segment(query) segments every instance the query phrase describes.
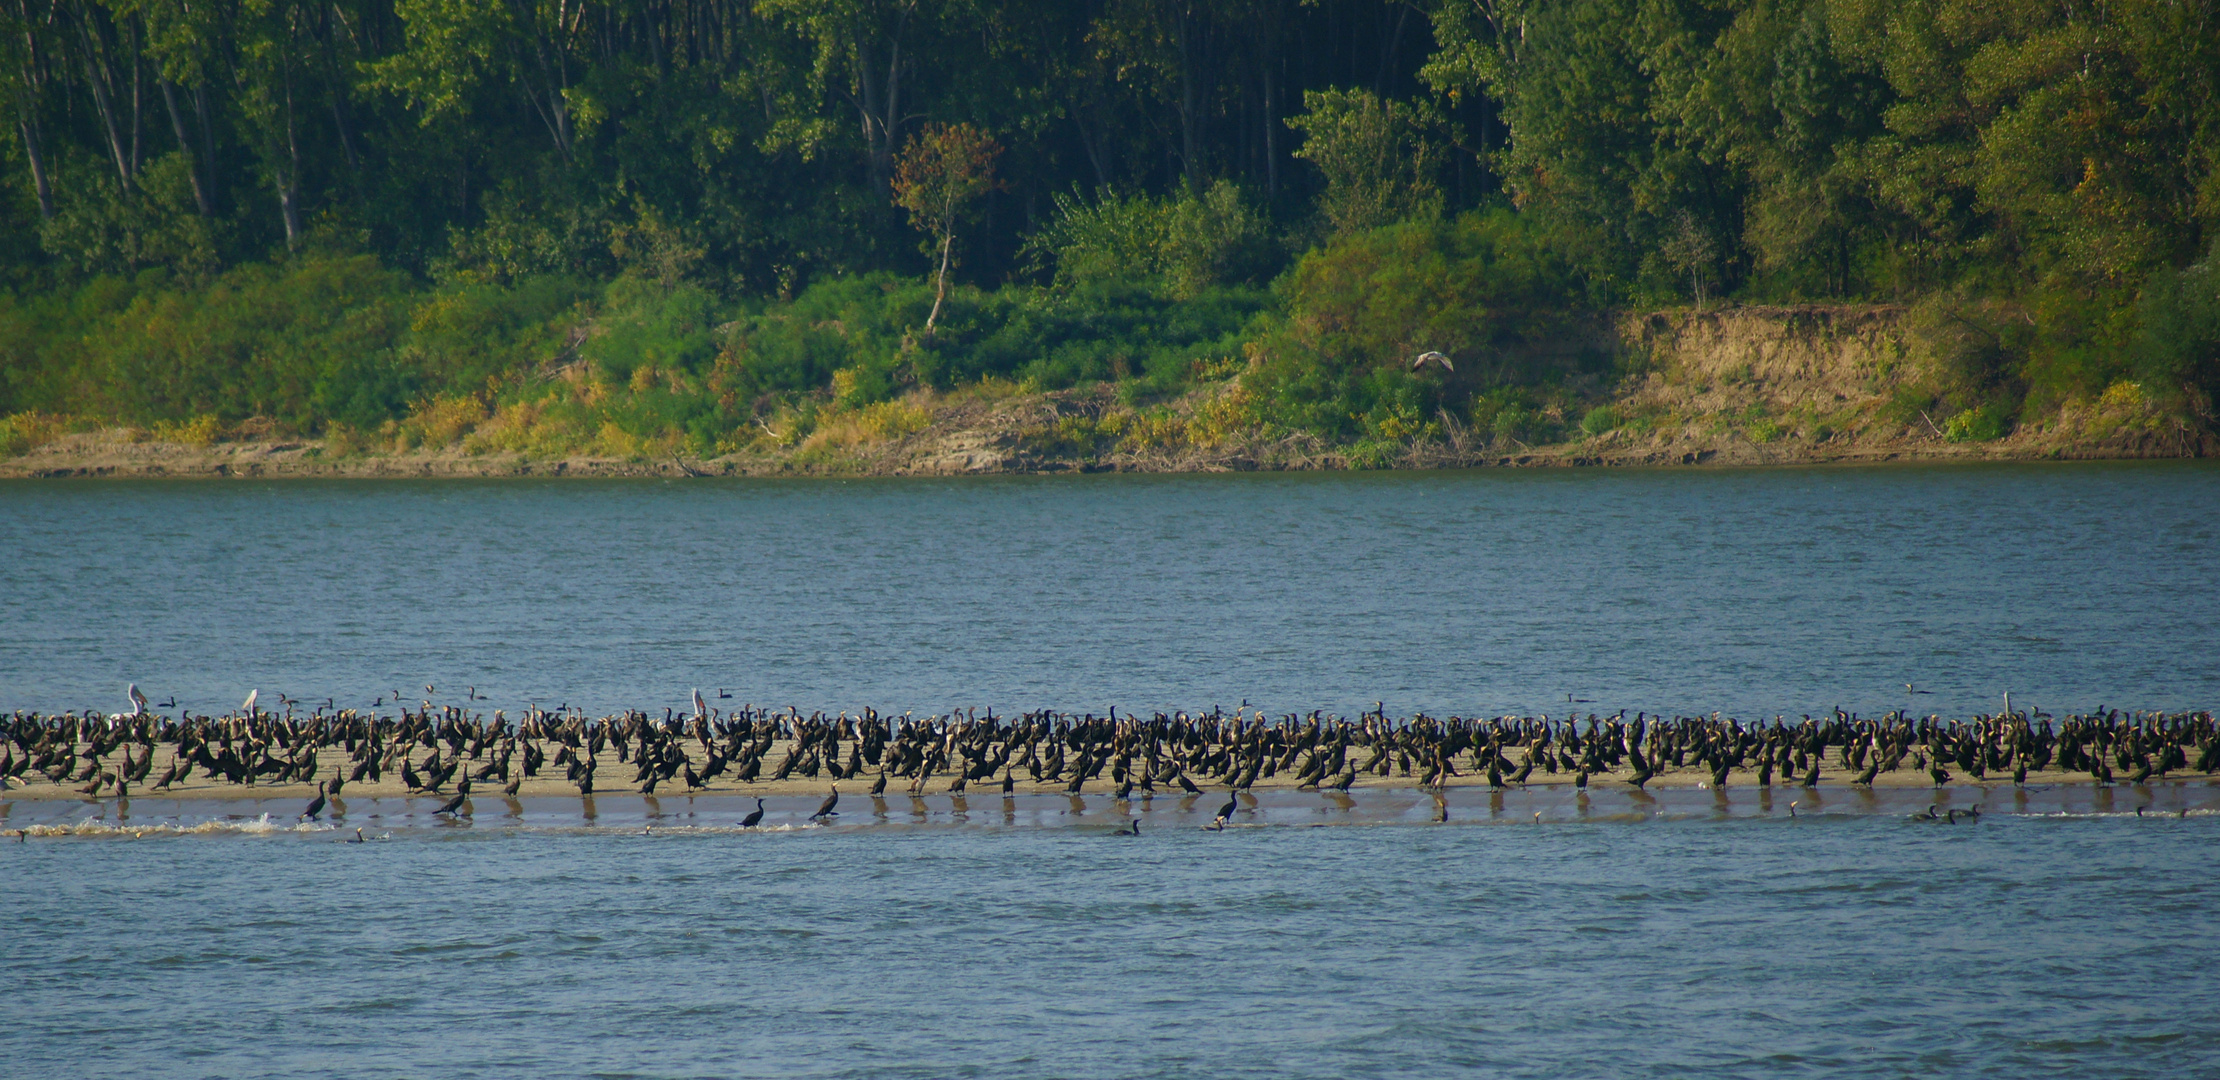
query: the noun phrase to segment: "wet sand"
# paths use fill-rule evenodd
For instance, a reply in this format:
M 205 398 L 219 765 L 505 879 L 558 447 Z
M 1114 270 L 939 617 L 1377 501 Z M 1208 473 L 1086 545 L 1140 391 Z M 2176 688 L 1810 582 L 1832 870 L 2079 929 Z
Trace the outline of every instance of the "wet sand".
M 407 795 L 391 783 L 346 790 L 314 823 L 300 817 L 315 788 L 200 785 L 174 793 L 93 799 L 30 788 L 10 791 L 0 806 L 0 831 L 20 837 L 270 833 L 329 834 L 337 840 L 421 831 L 496 830 L 739 831 L 739 822 L 762 797 L 765 815 L 756 832 L 814 829 L 970 827 L 1110 830 L 1138 818 L 1143 831 L 1207 828 L 1226 797 L 1223 790 L 1117 799 L 1107 788 L 1074 796 L 1028 783 L 1009 796 L 997 790 L 950 794 L 940 782 L 918 797 L 901 790 L 874 799 L 858 784 L 842 792 L 836 816 L 811 821 L 829 785 L 802 781 L 752 785 L 722 783 L 692 794 L 667 789 L 647 796 L 627 786 L 582 797 L 558 782 L 529 782 L 518 798 L 481 785 L 454 818 L 436 814 L 453 796 Z M 1646 790 L 1596 778 L 1584 792 L 1567 780 L 1490 790 L 1485 783 L 1454 783 L 1439 792 L 1393 778 L 1355 786 L 1347 793 L 1261 784 L 1241 795 L 1230 829 L 1352 825 L 1436 825 L 1446 807 L 1448 824 L 1551 825 L 1887 815 L 1909 818 L 1928 810 L 2059 816 L 2143 816 L 2156 819 L 2220 814 L 2220 778 L 2198 776 L 2110 786 L 2062 778 L 2027 783 L 1880 783 L 1869 789 L 1825 783 L 1815 787 L 1737 783 L 1713 791 L 1706 778 L 1678 775 L 1651 781 Z

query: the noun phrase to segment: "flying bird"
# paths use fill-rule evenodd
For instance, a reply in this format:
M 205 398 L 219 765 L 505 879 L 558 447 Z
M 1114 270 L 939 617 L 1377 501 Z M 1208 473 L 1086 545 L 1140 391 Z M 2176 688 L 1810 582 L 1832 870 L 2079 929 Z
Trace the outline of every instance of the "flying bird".
M 1419 370 L 1429 363 L 1436 364 L 1446 371 L 1454 371 L 1453 364 L 1448 356 L 1438 351 L 1428 351 L 1418 355 L 1412 362 L 1411 370 L 1415 371 Z
M 138 688 L 134 682 L 127 686 L 127 696 L 133 707 L 130 715 L 135 718 L 145 716 L 148 700 Z
M 256 689 L 250 691 L 242 706 L 242 710 L 251 714 L 254 712 L 258 698 L 259 691 Z

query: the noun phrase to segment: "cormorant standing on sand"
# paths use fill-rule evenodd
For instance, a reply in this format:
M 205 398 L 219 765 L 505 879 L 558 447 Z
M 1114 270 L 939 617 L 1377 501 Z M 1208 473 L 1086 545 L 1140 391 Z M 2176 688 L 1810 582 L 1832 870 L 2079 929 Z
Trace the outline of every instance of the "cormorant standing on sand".
M 839 798 L 836 786 L 815 812 L 810 816 L 810 820 L 820 820 L 828 816 L 837 816 L 836 807 Z
M 1646 790 L 1645 785 L 1655 774 L 1649 763 L 1643 758 L 1637 754 L 1629 755 L 1635 769 L 1627 781 L 1640 790 Z
M 456 793 L 452 799 L 435 813 L 456 816 L 462 812 L 462 808 L 469 795 L 471 784 L 470 780 L 466 775 L 464 780 L 459 784 Z
M 318 785 L 318 794 L 302 813 L 301 818 L 312 821 L 317 819 L 327 804 L 326 785 L 320 781 Z

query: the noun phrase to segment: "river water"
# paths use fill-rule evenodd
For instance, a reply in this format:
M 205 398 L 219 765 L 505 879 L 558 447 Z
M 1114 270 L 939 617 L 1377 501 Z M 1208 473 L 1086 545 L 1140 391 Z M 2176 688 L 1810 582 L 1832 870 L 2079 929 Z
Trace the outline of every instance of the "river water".
M 0 957 L 11 977 L 0 1051 L 10 1076 L 129 1077 L 1348 1077 L 2209 1076 L 2220 1057 L 2220 976 L 2202 948 L 2220 917 L 2212 885 L 2214 818 L 1986 816 L 1976 825 L 1915 825 L 1885 816 L 1596 824 L 1169 830 L 1131 840 L 1067 828 L 809 829 L 767 834 L 453 831 L 355 845 L 316 833 L 0 844 L 11 891 Z
M 234 709 L 249 691 L 362 706 L 389 692 L 456 702 L 473 689 L 490 707 L 683 708 L 691 687 L 726 688 L 737 702 L 838 710 L 1196 708 L 1250 701 L 1270 709 L 1494 714 L 1639 709 L 1761 717 L 1828 710 L 1996 711 L 2004 695 L 2045 710 L 2210 707 L 2220 686 L 2220 470 L 2200 462 L 2028 467 L 1579 471 L 821 481 L 40 482 L 0 485 L 0 708 L 120 708 L 126 681 L 197 712 Z
M 1051 797 L 852 801 L 834 826 L 806 826 L 807 800 L 774 800 L 767 833 L 729 828 L 745 800 L 607 798 L 599 815 L 485 799 L 469 824 L 436 823 L 423 801 L 354 799 L 338 826 L 293 826 L 290 805 L 0 801 L 7 827 L 37 834 L 0 844 L 9 918 L 0 945 L 10 992 L 0 1077 L 671 1077 L 2200 1076 L 2220 1072 L 2220 978 L 2198 945 L 2219 922 L 2220 789 L 2196 777 L 2161 785 L 1946 792 L 1989 813 L 1955 826 L 1905 820 L 1930 794 L 1825 790 L 1796 817 L 1762 792 L 1453 792 L 1447 824 L 1418 792 L 1263 793 L 1232 830 L 1200 830 L 1211 808 L 1158 799 L 1139 838 L 1110 837 L 1110 806 Z M 806 709 L 1210 707 L 1532 714 L 1643 709 L 1759 717 L 1843 708 L 1966 713 L 2013 701 L 2050 710 L 2211 707 L 2220 696 L 2220 470 L 2199 463 L 2028 467 L 1033 478 L 843 482 L 37 483 L 0 485 L 0 708 L 118 707 L 125 680 L 195 711 L 233 708 L 248 690 L 359 705 L 395 690 L 493 706 L 679 707 L 691 687 Z

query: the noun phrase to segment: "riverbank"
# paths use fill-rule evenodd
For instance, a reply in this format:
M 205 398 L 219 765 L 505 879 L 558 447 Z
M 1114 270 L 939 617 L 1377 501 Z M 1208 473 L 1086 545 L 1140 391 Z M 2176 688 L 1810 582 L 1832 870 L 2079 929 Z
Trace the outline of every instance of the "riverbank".
M 0 464 L 0 479 L 120 478 L 370 479 L 433 478 L 643 478 L 993 475 L 1086 472 L 1184 473 L 1352 469 L 1348 454 L 1301 437 L 1182 452 L 1077 454 L 1039 453 L 1025 445 L 1045 427 L 994 422 L 971 427 L 957 422 L 884 445 L 836 455 L 756 454 L 698 458 L 535 457 L 512 453 L 471 453 L 454 449 L 383 454 L 336 454 L 324 439 L 278 439 L 195 445 L 155 441 L 121 429 L 67 436 Z M 1787 439 L 1758 443 L 1729 434 L 1581 442 L 1504 450 L 1426 444 L 1415 446 L 1391 467 L 1410 468 L 1739 466 L 1853 464 L 1900 462 L 1954 463 L 2203 458 L 2220 449 L 2204 438 L 2128 438 L 2080 442 L 2038 439 L 1956 444 L 1943 439 L 1833 437 L 1823 441 Z M 1035 409 L 1052 415 L 1073 404 L 1069 397 L 1042 395 Z
M 325 478 L 858 476 L 1507 467 L 1732 466 L 2208 457 L 2220 452 L 2209 425 L 2170 413 L 2134 382 L 2117 384 L 2095 398 L 2062 401 L 2004 433 L 1987 431 L 1975 418 L 1934 414 L 1935 349 L 1896 307 L 1805 307 L 1601 314 L 1571 323 L 1559 339 L 1437 373 L 1447 398 L 1480 400 L 1505 366 L 1560 372 L 1563 400 L 1513 422 L 1439 410 L 1395 443 L 1336 444 L 1309 433 L 1279 431 L 1261 420 L 1242 370 L 1161 401 L 1136 401 L 1111 381 L 1049 392 L 996 381 L 849 408 L 827 405 L 808 420 L 763 420 L 755 437 L 705 456 L 674 440 L 538 441 L 530 411 L 445 401 L 386 436 L 344 430 L 317 439 L 290 435 L 265 422 L 152 430 L 49 418 L 0 465 L 0 478 L 133 477 Z M 1593 370 L 1608 355 L 1609 374 Z

